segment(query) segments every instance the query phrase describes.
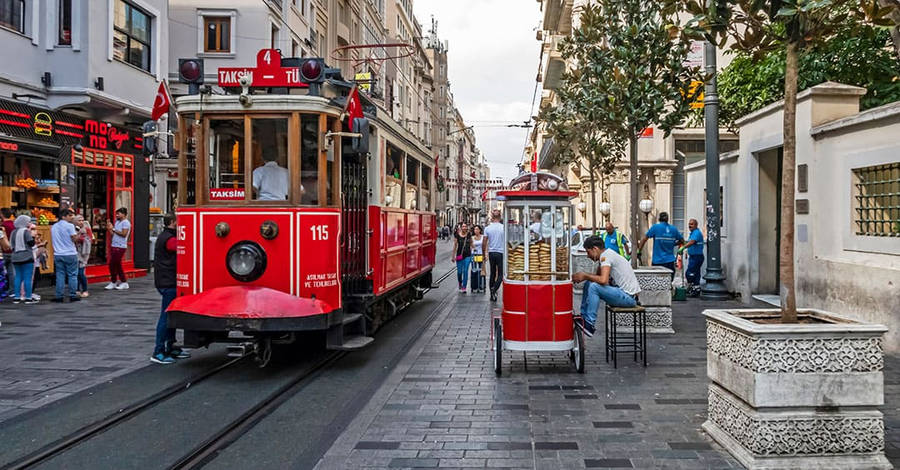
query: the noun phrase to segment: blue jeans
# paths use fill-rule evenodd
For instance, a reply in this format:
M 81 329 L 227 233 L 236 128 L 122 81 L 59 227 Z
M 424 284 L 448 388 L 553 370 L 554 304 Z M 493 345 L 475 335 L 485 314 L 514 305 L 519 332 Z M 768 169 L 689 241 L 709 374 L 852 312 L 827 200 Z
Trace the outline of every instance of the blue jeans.
M 14 290 L 16 286 L 15 283 L 16 271 L 14 266 L 11 260 L 11 254 L 6 254 L 3 261 L 7 276 L 8 290 L 8 295 L 11 297 L 17 297 L 18 293 Z
M 695 255 L 689 255 L 688 267 L 685 273 L 687 282 L 694 285 L 700 285 L 701 269 L 705 259 L 703 254 L 697 254 Z
M 86 267 L 79 267 L 77 274 L 77 290 L 82 292 L 86 292 L 88 288 L 88 283 L 86 275 Z
M 69 290 L 69 296 L 75 299 L 75 293 L 77 282 L 78 261 L 76 255 L 56 255 L 54 258 L 55 274 L 56 278 L 55 295 L 57 299 L 62 299 L 65 285 L 68 282 Z
M 176 298 L 176 288 L 171 288 L 156 288 L 162 297 L 161 306 L 161 313 L 156 328 L 156 336 L 155 347 L 153 355 L 162 353 L 167 354 L 171 352 L 172 346 L 175 342 L 176 329 L 172 328 L 167 328 L 167 317 L 166 310 L 171 302 Z
M 617 307 L 634 307 L 637 301 L 620 288 L 615 286 L 603 285 L 589 281 L 585 281 L 582 298 L 581 313 L 583 320 L 591 325 L 595 325 L 597 313 L 600 301 L 604 301 L 607 305 Z
M 23 300 L 31 299 L 32 295 L 32 280 L 34 272 L 34 265 L 31 261 L 27 263 L 14 263 L 13 265 L 15 273 L 15 284 L 13 297 L 18 299 L 23 286 L 24 284 L 24 295 Z
M 464 257 L 463 259 L 456 262 L 457 266 L 457 274 L 459 286 L 460 290 L 466 288 L 468 284 L 468 276 L 469 266 L 471 262 L 471 257 Z

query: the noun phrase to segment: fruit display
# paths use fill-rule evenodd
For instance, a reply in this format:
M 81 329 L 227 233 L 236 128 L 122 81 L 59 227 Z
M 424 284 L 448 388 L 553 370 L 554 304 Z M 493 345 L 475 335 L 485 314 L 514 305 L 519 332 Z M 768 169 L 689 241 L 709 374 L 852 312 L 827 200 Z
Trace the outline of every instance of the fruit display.
M 48 225 L 57 221 L 57 217 L 52 212 L 48 210 L 37 208 L 32 209 L 32 214 L 37 220 L 37 225 Z
M 30 178 L 21 178 L 16 180 L 16 186 L 26 189 L 34 189 L 38 186 L 34 179 Z
M 45 197 L 37 201 L 36 205 L 44 207 L 59 207 L 59 204 L 50 197 Z

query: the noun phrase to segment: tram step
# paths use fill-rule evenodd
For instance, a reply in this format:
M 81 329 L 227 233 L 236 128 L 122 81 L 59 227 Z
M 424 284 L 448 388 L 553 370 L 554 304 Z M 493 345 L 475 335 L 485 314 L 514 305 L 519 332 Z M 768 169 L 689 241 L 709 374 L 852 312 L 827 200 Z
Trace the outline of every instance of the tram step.
M 337 350 L 355 350 L 360 349 L 368 345 L 374 341 L 374 338 L 367 336 L 357 335 L 345 338 L 342 344 L 329 346 L 328 349 Z
M 359 321 L 362 317 L 362 314 L 356 313 L 348 314 L 350 313 L 345 313 L 343 317 L 342 324 L 345 325 L 352 324 Z

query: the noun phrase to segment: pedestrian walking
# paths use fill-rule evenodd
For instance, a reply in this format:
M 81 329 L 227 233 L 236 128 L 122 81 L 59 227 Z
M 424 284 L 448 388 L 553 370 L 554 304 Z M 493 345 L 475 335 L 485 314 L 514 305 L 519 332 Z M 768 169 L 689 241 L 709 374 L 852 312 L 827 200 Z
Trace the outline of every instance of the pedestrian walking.
M 457 268 L 457 275 L 460 293 L 466 293 L 466 288 L 468 284 L 468 276 L 469 266 L 471 262 L 471 235 L 468 230 L 468 225 L 465 223 L 461 223 L 454 235 L 454 258 Z
M 611 222 L 606 222 L 605 231 L 601 233 L 601 237 L 604 239 L 605 247 L 618 253 L 627 260 L 630 260 L 631 250 L 629 240 L 619 231 L 615 227 Z
M 660 212 L 658 218 L 658 223 L 651 226 L 639 243 L 637 253 L 639 259 L 641 256 L 642 250 L 645 244 L 650 238 L 654 239 L 652 255 L 652 265 L 665 267 L 671 270 L 671 279 L 674 280 L 675 264 L 676 259 L 675 252 L 675 246 L 683 243 L 683 237 L 677 228 L 668 223 L 669 218 L 667 212 Z
M 67 283 L 69 296 L 72 302 L 82 300 L 76 293 L 78 262 L 75 244 L 78 237 L 76 229 L 73 224 L 74 218 L 74 212 L 70 209 L 63 209 L 60 214 L 60 218 L 51 228 L 51 238 L 54 255 L 54 266 L 56 277 L 55 295 L 54 302 L 63 302 L 64 289 Z
M 89 296 L 88 287 L 88 283 L 86 275 L 86 269 L 91 253 L 93 238 L 93 234 L 91 229 L 85 221 L 83 216 L 79 214 L 75 218 L 75 223 L 78 234 L 78 239 L 76 243 L 76 248 L 78 260 L 77 289 L 76 293 L 83 298 Z
M 109 268 L 110 274 L 110 283 L 104 288 L 108 290 L 112 289 L 123 290 L 128 289 L 129 287 L 122 265 L 122 260 L 127 250 L 128 239 L 131 229 L 131 225 L 127 217 L 127 209 L 120 207 L 115 212 L 115 216 L 116 220 L 113 226 L 106 226 L 112 235 L 112 240 L 110 246 Z
M 0 257 L 0 277 L 0 300 L 1 300 L 7 297 L 9 292 L 9 287 L 8 285 L 9 281 L 7 273 L 10 271 L 6 267 L 6 259 L 10 257 L 11 247 L 5 229 L 0 229 L 0 252 L 4 253 Z
M 15 270 L 12 264 L 11 256 L 7 256 L 8 252 L 4 251 L 3 260 L 3 264 L 7 278 L 7 296 L 12 297 L 17 297 L 14 291 L 15 277 Z M 2 227 L 4 234 L 8 240 L 11 240 L 12 233 L 15 229 L 13 211 L 9 208 L 2 208 L 0 211 L 0 215 Z
M 33 248 L 35 244 L 35 240 L 29 226 L 32 219 L 26 215 L 19 215 L 14 222 L 14 229 L 10 237 L 11 251 L 10 258 L 15 274 L 15 284 L 12 291 L 14 292 L 13 303 L 23 302 L 27 304 L 37 303 L 37 300 L 33 298 L 32 285 L 34 270 L 34 259 Z
M 581 311 L 584 333 L 590 337 L 594 334 L 597 311 L 601 300 L 609 306 L 618 307 L 634 307 L 637 303 L 637 295 L 641 290 L 635 274 L 628 260 L 605 246 L 605 242 L 600 236 L 591 236 L 585 239 L 583 246 L 589 258 L 593 261 L 599 261 L 598 271 L 594 274 L 576 272 L 572 277 L 573 282 L 585 281 L 583 288 Z
M 471 266 L 472 284 L 471 291 L 474 293 L 485 293 L 485 256 L 484 252 L 485 246 L 485 238 L 483 234 L 482 226 L 476 225 L 473 228 L 473 233 L 471 239 L 471 244 L 472 262 Z
M 503 257 L 505 240 L 505 236 L 503 224 L 501 223 L 502 217 L 500 210 L 494 209 L 491 213 L 491 222 L 485 229 L 485 237 L 487 240 L 488 259 L 490 263 L 490 276 L 489 280 L 490 288 L 490 297 L 491 301 L 497 301 L 497 294 L 502 284 L 503 270 L 504 261 Z
M 698 227 L 698 223 L 696 219 L 689 219 L 689 226 L 690 233 L 687 241 L 678 251 L 679 257 L 686 249 L 688 256 L 688 265 L 685 274 L 688 284 L 687 288 L 689 296 L 696 297 L 700 295 L 700 289 L 701 269 L 704 262 L 704 238 L 702 233 Z
M 176 296 L 177 260 L 176 216 L 170 213 L 165 215 L 163 219 L 164 229 L 157 239 L 154 252 L 154 284 L 161 296 L 161 309 L 156 328 L 156 338 L 154 350 L 150 359 L 153 363 L 164 364 L 172 364 L 176 358 L 189 358 L 191 354 L 175 346 L 176 332 L 174 328 L 168 328 L 166 310 Z

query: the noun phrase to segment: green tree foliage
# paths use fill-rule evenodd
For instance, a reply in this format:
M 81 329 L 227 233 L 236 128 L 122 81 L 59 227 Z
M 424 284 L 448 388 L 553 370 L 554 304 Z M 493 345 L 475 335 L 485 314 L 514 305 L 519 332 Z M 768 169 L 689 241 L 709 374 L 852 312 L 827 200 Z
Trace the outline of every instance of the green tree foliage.
M 810 48 L 799 59 L 798 89 L 802 90 L 827 81 L 831 81 L 863 87 L 869 91 L 861 98 L 861 109 L 868 109 L 900 100 L 900 63 L 889 48 L 891 40 L 889 31 L 867 25 L 856 27 L 848 25 L 829 41 Z M 718 88 L 720 100 L 720 119 L 724 125 L 732 128 L 735 120 L 784 98 L 785 52 L 782 48 L 766 52 L 757 60 L 748 52 L 738 52 L 733 61 L 718 75 Z
M 571 36 L 561 41 L 559 48 L 563 58 L 573 66 L 564 76 L 559 92 L 561 107 L 546 111 L 552 134 L 580 143 L 571 155 L 598 156 L 596 169 L 615 164 L 625 143 L 629 143 L 631 188 L 631 237 L 636 237 L 639 231 L 637 141 L 642 130 L 651 125 L 659 127 L 667 134 L 690 114 L 690 104 L 701 90 L 689 91 L 691 82 L 701 78 L 700 69 L 683 66 L 690 49 L 690 39 L 682 34 L 675 8 L 663 9 L 660 3 L 643 0 L 599 0 L 580 7 L 578 23 Z M 586 145 L 591 153 L 581 153 Z

